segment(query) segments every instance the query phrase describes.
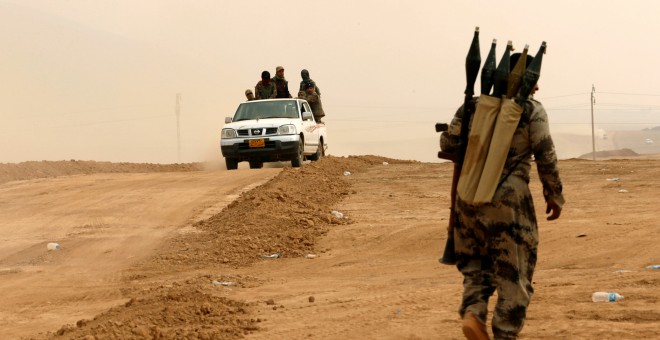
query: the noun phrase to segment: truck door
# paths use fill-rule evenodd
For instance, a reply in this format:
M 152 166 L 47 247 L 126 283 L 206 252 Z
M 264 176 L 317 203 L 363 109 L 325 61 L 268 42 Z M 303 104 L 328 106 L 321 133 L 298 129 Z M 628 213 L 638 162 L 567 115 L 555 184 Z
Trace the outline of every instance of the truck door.
M 319 132 L 316 123 L 314 119 L 312 110 L 307 102 L 301 102 L 301 117 L 303 112 L 308 112 L 312 114 L 311 118 L 302 122 L 304 139 L 305 141 L 305 153 L 313 153 L 317 150 L 319 139 Z

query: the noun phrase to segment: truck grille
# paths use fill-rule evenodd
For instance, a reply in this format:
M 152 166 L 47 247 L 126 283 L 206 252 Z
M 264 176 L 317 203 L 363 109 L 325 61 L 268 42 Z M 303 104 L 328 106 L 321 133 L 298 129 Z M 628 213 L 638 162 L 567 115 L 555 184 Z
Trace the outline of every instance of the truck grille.
M 239 136 L 243 136 L 241 137 L 250 136 L 259 136 L 276 135 L 278 130 L 279 129 L 274 127 L 271 127 L 267 128 L 259 128 L 241 129 L 237 130 L 238 137 Z

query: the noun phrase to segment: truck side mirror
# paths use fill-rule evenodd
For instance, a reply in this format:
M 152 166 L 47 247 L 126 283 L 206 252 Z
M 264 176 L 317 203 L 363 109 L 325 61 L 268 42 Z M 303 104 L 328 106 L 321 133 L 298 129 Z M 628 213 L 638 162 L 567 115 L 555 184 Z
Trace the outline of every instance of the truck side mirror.
M 313 116 L 311 112 L 303 112 L 302 115 L 303 121 L 310 120 L 311 120 Z
M 225 124 L 228 124 L 232 122 L 232 117 L 225 117 Z

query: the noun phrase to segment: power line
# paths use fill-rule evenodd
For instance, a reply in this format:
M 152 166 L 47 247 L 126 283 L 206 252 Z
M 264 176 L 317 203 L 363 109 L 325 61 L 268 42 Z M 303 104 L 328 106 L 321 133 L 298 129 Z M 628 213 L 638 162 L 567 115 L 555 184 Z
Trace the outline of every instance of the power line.
M 568 108 L 580 107 L 585 106 L 585 107 L 587 106 L 586 103 L 574 103 L 572 104 L 568 104 L 556 106 L 548 106 L 547 109 L 550 110 L 554 110 Z
M 549 99 L 562 98 L 567 97 L 580 96 L 590 94 L 587 92 L 582 92 L 584 93 L 579 93 L 562 95 L 549 97 L 543 97 L 539 98 L 542 99 L 544 101 Z
M 628 93 L 610 92 L 597 92 L 600 94 L 605 94 L 622 95 L 641 96 L 647 96 L 660 97 L 660 94 L 652 94 L 634 93 Z
M 660 106 L 654 105 L 635 104 L 617 103 L 599 103 L 598 106 L 601 107 L 606 106 L 615 107 L 636 108 L 656 109 L 660 109 Z

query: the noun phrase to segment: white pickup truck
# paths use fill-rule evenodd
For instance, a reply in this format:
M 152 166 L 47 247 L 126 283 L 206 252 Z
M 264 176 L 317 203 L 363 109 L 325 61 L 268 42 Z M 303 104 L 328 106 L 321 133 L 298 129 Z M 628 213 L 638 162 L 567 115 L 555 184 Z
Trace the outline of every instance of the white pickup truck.
M 228 170 L 236 170 L 240 161 L 248 161 L 250 168 L 262 168 L 264 162 L 291 161 L 292 167 L 300 167 L 305 159 L 315 161 L 324 156 L 328 146 L 327 141 L 327 133 L 325 124 L 316 122 L 308 102 L 302 99 L 270 99 L 244 102 L 239 105 L 233 117 L 226 117 L 224 126 L 221 133 L 220 147 Z

